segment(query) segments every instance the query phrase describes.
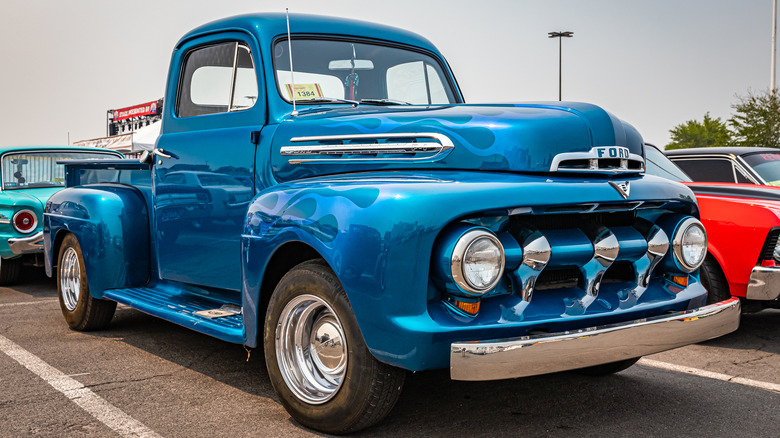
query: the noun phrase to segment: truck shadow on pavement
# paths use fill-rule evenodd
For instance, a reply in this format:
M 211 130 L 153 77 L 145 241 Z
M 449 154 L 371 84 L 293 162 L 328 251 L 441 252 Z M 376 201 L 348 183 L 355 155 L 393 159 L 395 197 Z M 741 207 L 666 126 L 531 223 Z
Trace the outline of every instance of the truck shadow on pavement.
M 725 348 L 743 350 L 760 350 L 769 353 L 780 354 L 780 309 L 768 309 L 760 312 L 752 313 L 744 313 L 742 316 L 739 329 L 731 334 L 704 343 L 704 345 Z
M 384 421 L 359 435 L 380 437 L 415 436 L 519 436 L 624 436 L 630 431 L 631 436 L 688 436 L 692 429 L 713 436 L 731 436 L 750 429 L 751 436 L 772 436 L 773 425 L 780 421 L 780 414 L 760 409 L 738 410 L 732 406 L 767 406 L 778 401 L 776 393 L 638 365 L 625 371 L 611 376 L 596 378 L 567 373 L 500 381 L 466 382 L 450 381 L 448 370 L 409 373 L 401 396 L 395 408 Z M 227 343 L 125 307 L 120 307 L 109 328 L 105 331 L 88 333 L 100 337 L 121 337 L 123 342 L 254 396 L 279 402 L 267 377 L 262 349 L 254 349 L 249 356 L 242 346 Z M 780 314 L 765 311 L 766 315 L 748 315 L 740 331 L 721 340 L 710 341 L 721 346 L 739 348 L 740 343 L 750 342 L 760 328 L 780 325 Z M 288 417 L 288 421 L 302 432 L 320 435 L 301 426 Z M 776 341 L 773 350 L 779 349 Z

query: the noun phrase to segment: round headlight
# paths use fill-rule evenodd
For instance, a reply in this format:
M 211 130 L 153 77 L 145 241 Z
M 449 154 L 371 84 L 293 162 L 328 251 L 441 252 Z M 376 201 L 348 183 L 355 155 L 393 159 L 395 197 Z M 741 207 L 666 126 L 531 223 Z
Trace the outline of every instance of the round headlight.
M 493 288 L 500 279 L 504 269 L 504 252 L 503 247 L 497 237 L 486 229 L 474 229 L 467 232 L 458 240 L 453 251 L 451 262 L 451 269 L 453 280 L 466 292 L 477 294 L 482 294 Z
M 688 272 L 696 270 L 703 262 L 707 252 L 707 238 L 705 230 L 701 222 L 694 218 L 689 218 L 684 220 L 678 228 L 673 241 L 674 252 L 677 260 L 682 268 Z
M 774 250 L 773 251 L 773 257 L 775 260 L 776 261 L 780 261 L 780 239 L 775 246 Z

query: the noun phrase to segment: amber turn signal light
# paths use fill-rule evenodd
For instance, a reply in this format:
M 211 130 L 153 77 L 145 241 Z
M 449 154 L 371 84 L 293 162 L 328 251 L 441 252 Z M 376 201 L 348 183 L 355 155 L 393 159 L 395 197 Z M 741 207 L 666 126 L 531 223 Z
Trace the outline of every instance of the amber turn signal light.
M 673 282 L 683 287 L 687 287 L 689 281 L 689 277 L 687 275 L 683 276 L 671 276 L 672 283 Z
M 478 313 L 480 306 L 480 302 L 475 302 L 475 303 L 459 301 L 456 300 L 455 303 L 456 307 L 465 312 L 471 315 L 475 315 Z

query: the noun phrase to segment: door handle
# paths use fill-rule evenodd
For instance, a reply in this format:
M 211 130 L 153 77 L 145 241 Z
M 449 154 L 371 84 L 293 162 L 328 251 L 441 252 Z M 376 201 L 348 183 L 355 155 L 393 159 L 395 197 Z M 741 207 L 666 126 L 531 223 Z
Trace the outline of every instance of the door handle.
M 162 158 L 172 158 L 171 155 L 166 154 L 163 149 L 159 148 L 156 148 L 152 150 L 152 154 L 156 155 Z

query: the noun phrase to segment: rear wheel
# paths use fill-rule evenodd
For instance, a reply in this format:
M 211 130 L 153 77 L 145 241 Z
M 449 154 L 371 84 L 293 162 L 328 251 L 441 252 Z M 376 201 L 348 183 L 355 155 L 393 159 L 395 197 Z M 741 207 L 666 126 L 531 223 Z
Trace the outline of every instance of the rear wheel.
M 0 259 L 0 285 L 4 286 L 13 284 L 17 282 L 18 280 L 21 268 L 21 259 L 17 258 L 15 259 Z
M 64 238 L 59 253 L 57 275 L 58 294 L 62 312 L 70 328 L 79 331 L 97 330 L 106 327 L 114 315 L 117 302 L 93 298 L 89 292 L 83 256 L 78 242 L 74 235 L 70 234 Z
M 711 304 L 729 299 L 732 296 L 730 292 L 728 283 L 723 272 L 716 259 L 708 254 L 700 269 L 700 277 L 702 284 L 708 292 L 707 300 L 707 304 Z
M 269 303 L 264 332 L 264 354 L 271 382 L 287 411 L 301 424 L 323 432 L 339 434 L 354 432 L 373 425 L 385 417 L 395 404 L 400 394 L 406 371 L 378 362 L 367 349 L 345 293 L 336 276 L 322 259 L 300 263 L 284 276 L 276 287 Z

